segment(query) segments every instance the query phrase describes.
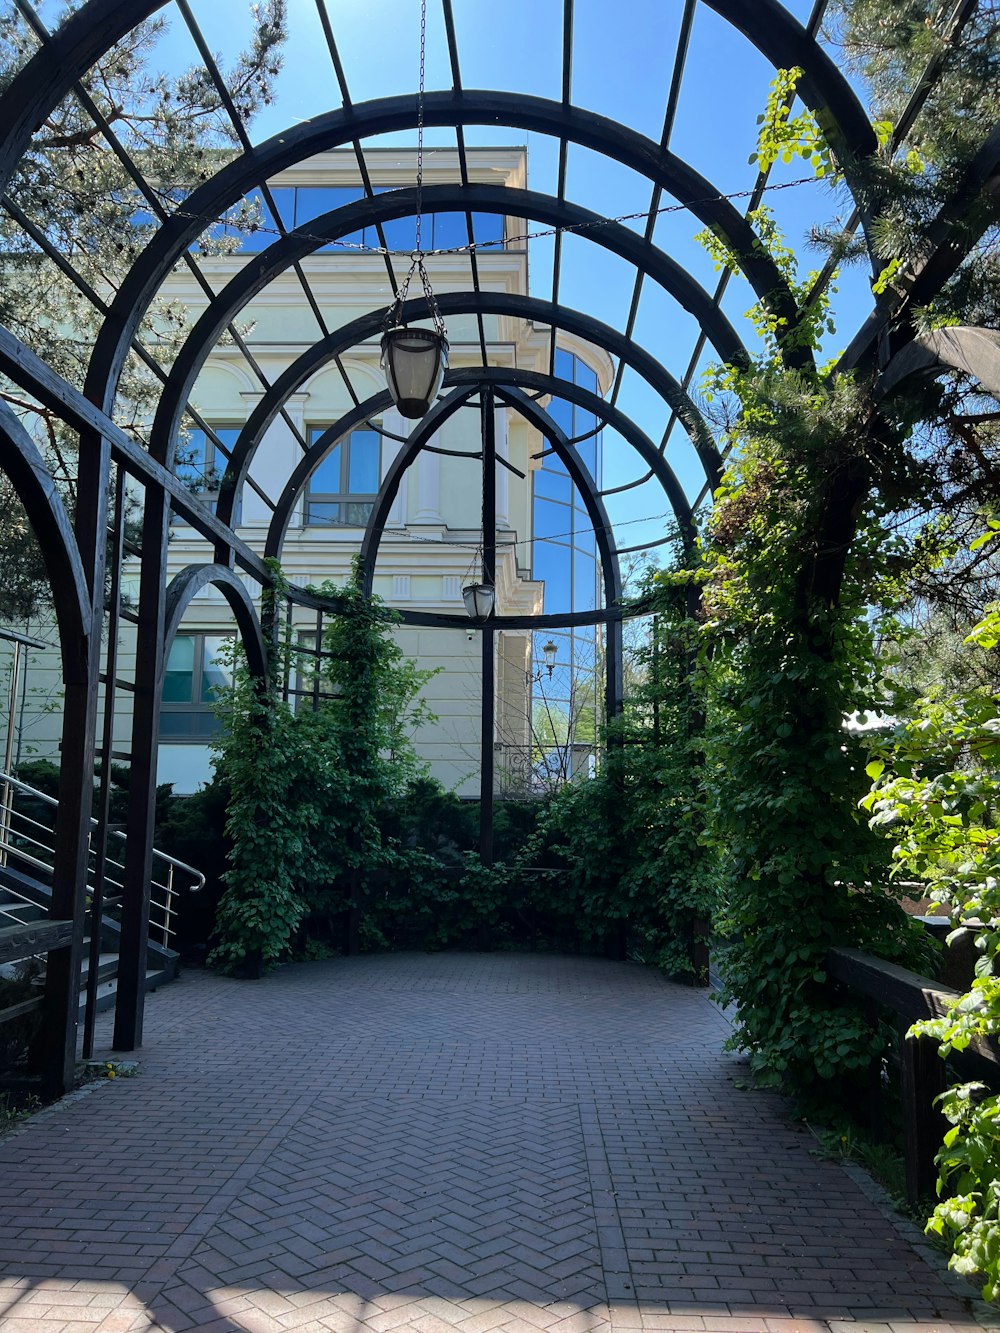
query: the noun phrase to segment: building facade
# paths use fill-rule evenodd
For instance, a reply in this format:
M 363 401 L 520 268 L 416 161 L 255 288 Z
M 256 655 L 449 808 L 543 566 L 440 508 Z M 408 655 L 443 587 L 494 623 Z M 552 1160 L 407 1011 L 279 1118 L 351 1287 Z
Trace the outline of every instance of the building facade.
M 215 439 L 189 417 L 175 467 L 202 504 L 214 509 L 225 457 L 265 390 L 318 336 L 322 324 L 334 329 L 391 302 L 394 293 L 375 229 L 366 228 L 301 260 L 319 315 L 292 268 L 267 285 L 246 309 L 236 337 L 215 348 L 198 377 L 189 402 Z M 496 608 L 506 616 L 595 609 L 603 596 L 593 526 L 566 468 L 522 415 L 496 408 Z M 496 789 L 499 795 L 523 795 L 592 768 L 599 720 L 602 666 L 600 632 L 593 626 L 544 634 L 507 629 L 496 635 L 494 719 Z M 479 411 L 459 410 L 403 476 L 378 549 L 373 591 L 392 607 L 461 614 L 462 587 L 478 579 L 482 545 Z M 280 558 L 285 577 L 299 586 L 346 582 L 381 483 L 414 426 L 391 407 L 328 449 L 297 497 Z M 309 377 L 266 432 L 236 503 L 234 526 L 247 545 L 262 551 L 274 503 L 303 452 L 353 406 L 386 386 L 375 338 Z M 211 778 L 214 688 L 225 676 L 217 653 L 234 628 L 229 605 L 211 585 L 191 602 L 167 660 L 160 724 L 158 779 L 190 793 Z M 435 718 L 415 736 L 417 751 L 443 785 L 466 796 L 478 793 L 481 756 L 481 667 L 478 637 L 470 631 L 400 625 L 394 631 L 404 652 L 433 674 L 423 691 Z M 451 368 L 482 365 L 484 345 L 490 365 L 547 372 L 552 352 L 550 331 L 504 315 L 448 319 Z M 311 159 L 271 180 L 271 197 L 287 229 L 363 196 L 355 154 L 338 150 Z M 58 735 L 58 667 L 54 657 L 33 649 L 16 709 L 14 756 L 52 755 Z M 528 257 L 521 219 L 474 213 L 472 222 L 479 282 L 486 291 L 527 293 Z M 200 268 L 215 291 L 277 236 L 277 224 L 259 193 L 208 233 L 227 253 L 203 253 Z M 468 288 L 468 225 L 465 213 L 436 213 L 423 219 L 423 245 L 432 253 L 426 265 L 437 293 Z M 612 368 L 604 353 L 562 337 L 555 352 L 556 374 L 598 392 L 608 389 Z M 601 439 L 594 417 L 557 400 L 548 407 L 598 484 L 602 478 Z M 524 186 L 527 167 L 524 149 L 467 150 L 469 179 L 493 185 Z M 366 168 L 375 192 L 412 185 L 416 161 L 409 150 L 366 150 Z M 206 541 L 176 516 L 169 536 L 169 574 L 208 557 Z M 404 274 L 414 239 L 414 218 L 402 218 L 383 227 L 397 279 Z M 163 293 L 197 319 L 207 298 L 192 274 L 179 268 Z M 458 154 L 435 150 L 425 159 L 425 184 L 459 180 Z M 306 649 L 316 642 L 315 620 L 298 607 L 288 631 Z M 115 743 L 126 749 L 130 716 L 128 695 L 116 698 Z M 125 676 L 135 655 L 134 626 L 123 620 L 120 653 Z M 137 598 L 139 561 L 125 561 L 122 590 Z M 552 672 L 542 665 L 542 644 L 552 641 L 558 650 Z

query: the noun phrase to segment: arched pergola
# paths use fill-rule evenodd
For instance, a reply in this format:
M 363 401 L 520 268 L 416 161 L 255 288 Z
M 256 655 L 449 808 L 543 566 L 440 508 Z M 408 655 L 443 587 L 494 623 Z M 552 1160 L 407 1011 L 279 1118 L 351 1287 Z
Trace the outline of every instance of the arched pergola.
M 665 452 L 674 421 L 687 433 L 709 493 L 723 474 L 720 452 L 690 388 L 705 343 L 727 364 L 744 365 L 750 355 L 722 308 L 725 280 L 711 293 L 653 239 L 656 209 L 666 195 L 723 241 L 754 295 L 776 319 L 787 364 L 808 367 L 812 357 L 795 335 L 801 317 L 793 290 L 745 215 L 721 187 L 669 148 L 697 0 L 684 6 L 662 132 L 658 141 L 571 101 L 573 0 L 566 0 L 562 99 L 463 87 L 452 0 L 441 0 L 452 87 L 355 104 L 335 58 L 343 104 L 253 145 L 188 6 L 182 11 L 242 148 L 182 200 L 164 201 L 94 105 L 84 84 L 89 70 L 123 37 L 171 0 L 87 0 L 50 34 L 29 0 L 17 0 L 38 38 L 38 47 L 0 96 L 0 190 L 4 208 L 37 250 L 76 286 L 102 317 L 81 389 L 1 327 L 0 371 L 79 438 L 73 523 L 37 444 L 11 410 L 0 403 L 1 463 L 41 542 L 58 622 L 65 696 L 56 878 L 49 923 L 30 932 L 30 950 L 49 953 L 40 1061 L 46 1093 L 62 1091 L 72 1079 L 87 902 L 86 879 L 95 757 L 108 743 L 119 672 L 114 643 L 120 613 L 125 489 L 141 492 L 141 560 L 132 715 L 130 795 L 115 1045 L 130 1050 L 141 1042 L 159 708 L 167 653 L 187 605 L 201 589 L 216 587 L 233 611 L 251 670 L 264 679 L 269 661 L 268 632 L 245 580 L 274 589 L 270 559 L 280 559 L 292 513 L 311 475 L 336 444 L 387 406 L 388 394 L 357 395 L 343 361 L 379 335 L 386 313 L 384 305 L 330 328 L 302 265 L 325 244 L 415 213 L 464 212 L 468 229 L 469 281 L 438 296 L 442 314 L 476 318 L 483 363 L 450 370 L 441 399 L 406 441 L 384 479 L 359 548 L 369 590 L 379 542 L 401 478 L 452 414 L 478 409 L 484 570 L 495 566 L 495 406 L 523 418 L 564 464 L 595 531 L 605 597 L 594 611 L 527 617 L 499 615 L 481 626 L 484 693 L 492 698 L 493 636 L 498 629 L 602 624 L 607 642 L 606 709 L 611 716 L 621 704 L 621 554 L 606 505 L 601 487 L 543 401 L 548 397 L 577 405 L 618 436 L 644 471 L 659 487 L 685 546 L 693 544 L 695 507 Z M 99 295 L 18 203 L 15 173 L 47 116 L 67 97 L 75 97 L 120 160 L 158 225 L 115 291 Z M 275 211 L 277 238 L 215 290 L 189 251 L 200 235 L 254 190 L 322 151 L 361 146 L 375 136 L 412 131 L 418 124 L 454 131 L 461 166 L 459 182 L 376 192 L 365 177 L 365 196 L 292 229 Z M 929 233 L 934 244 L 910 265 L 907 287 L 880 297 L 840 363 L 888 394 L 909 376 L 958 369 L 996 391 L 997 335 L 978 329 L 945 330 L 918 338 L 912 312 L 935 297 L 987 225 L 972 203 L 997 187 L 1000 135 L 993 133 Z M 774 69 L 802 68 L 798 93 L 813 112 L 839 163 L 877 274 L 875 245 L 881 202 L 867 184 L 866 162 L 877 150 L 876 138 L 857 96 L 817 39 L 822 0 L 803 26 L 776 0 L 699 0 L 741 34 Z M 353 405 L 313 443 L 297 435 L 301 451 L 276 495 L 265 494 L 250 469 L 264 434 L 310 377 L 329 364 L 339 369 Z M 472 213 L 516 216 L 549 229 L 555 236 L 551 295 L 489 290 L 480 280 Z M 469 180 L 465 132 L 487 124 L 549 137 L 559 149 L 558 183 L 552 192 L 492 186 Z M 250 302 L 292 273 L 317 324 L 317 337 L 272 381 L 262 371 L 235 325 Z M 621 329 L 567 304 L 560 292 L 562 237 L 568 230 L 627 265 L 635 280 L 628 314 Z M 231 337 L 262 389 L 231 451 L 189 405 L 197 377 L 224 337 Z M 651 192 L 648 225 L 642 235 L 566 198 L 566 159 L 571 147 L 583 148 L 639 178 Z M 179 264 L 192 273 L 206 300 L 171 366 L 165 368 L 139 338 L 152 304 Z M 669 370 L 658 347 L 642 347 L 634 334 L 640 298 L 647 281 L 697 324 L 699 340 L 686 373 Z M 194 419 L 226 461 L 216 514 L 203 507 L 173 470 L 184 415 Z M 827 532 L 814 583 L 834 598 L 865 478 L 843 478 L 829 491 Z M 499 317 L 546 331 L 552 350 L 547 371 L 489 362 L 484 318 Z M 162 386 L 146 447 L 122 427 L 122 375 L 129 354 L 137 353 Z M 555 342 L 559 332 L 603 351 L 617 368 L 611 392 L 598 395 L 555 374 Z M 661 406 L 666 428 L 659 444 L 618 403 L 622 372 L 628 367 Z M 166 580 L 170 515 L 175 514 L 210 544 L 211 556 Z M 259 493 L 270 514 L 264 547 L 258 551 L 234 530 L 235 504 L 247 486 Z M 435 627 L 469 623 L 458 617 L 404 609 L 403 623 Z M 294 585 L 287 596 L 323 617 L 337 606 Z M 98 814 L 98 846 L 107 835 L 107 783 Z M 28 933 L 4 944 L 10 957 L 29 947 Z M 483 755 L 493 749 L 483 704 Z M 491 777 L 484 762 L 483 802 L 492 799 Z M 422 303 L 411 300 L 403 314 L 419 319 Z M 380 245 L 390 277 L 394 257 Z

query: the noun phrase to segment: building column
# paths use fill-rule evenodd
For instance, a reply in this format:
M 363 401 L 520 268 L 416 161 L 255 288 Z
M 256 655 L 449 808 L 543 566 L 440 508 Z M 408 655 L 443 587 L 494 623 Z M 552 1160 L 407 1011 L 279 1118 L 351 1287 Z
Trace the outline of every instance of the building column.
M 423 524 L 443 524 L 444 520 L 440 510 L 440 455 L 424 450 L 420 451 L 417 461 L 417 504 L 415 522 Z
M 403 528 L 407 525 L 409 468 L 402 476 L 396 495 L 386 520 L 386 527 Z M 384 480 L 386 474 L 403 447 L 403 443 L 383 436 L 382 442 L 380 482 Z M 385 429 L 395 434 L 406 436 L 409 432 L 406 422 L 396 408 L 389 408 L 383 413 L 382 424 Z
M 509 483 L 510 473 L 502 463 L 496 469 L 496 527 L 506 529 L 510 529 L 509 512 Z M 495 411 L 496 419 L 495 426 L 497 458 L 505 460 L 509 459 L 509 449 L 508 432 L 509 414 L 506 408 L 498 407 Z

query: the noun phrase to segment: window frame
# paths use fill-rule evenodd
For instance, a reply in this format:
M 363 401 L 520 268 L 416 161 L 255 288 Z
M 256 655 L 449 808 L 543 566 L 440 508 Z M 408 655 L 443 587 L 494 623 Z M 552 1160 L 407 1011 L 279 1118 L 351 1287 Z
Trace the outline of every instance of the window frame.
M 206 638 L 225 640 L 232 638 L 232 634 L 220 633 L 215 629 L 204 629 L 190 630 L 185 628 L 176 634 L 171 644 L 171 652 L 178 641 L 187 639 L 194 640 L 195 646 L 191 677 L 191 698 L 187 700 L 166 700 L 161 696 L 160 705 L 159 744 L 210 744 L 222 729 L 222 722 L 212 713 L 212 704 L 202 699 L 207 668 L 211 664 L 206 661 Z M 162 723 L 163 714 L 172 716 L 189 715 L 195 718 L 213 717 L 213 725 L 210 731 L 200 732 L 193 727 L 187 733 L 164 735 Z M 169 652 L 163 669 L 165 680 L 169 661 Z
M 339 451 L 340 489 L 336 492 L 314 490 L 313 485 L 317 471 L 329 459 L 329 452 L 308 478 L 302 493 L 302 509 L 301 520 L 303 529 L 328 527 L 345 528 L 365 528 L 369 515 L 377 499 L 382 480 L 383 438 L 379 432 L 366 427 L 356 427 L 334 447 Z M 377 486 L 374 492 L 350 492 L 350 444 L 356 434 L 371 434 L 377 438 Z M 312 503 L 327 505 L 347 506 L 361 504 L 371 506 L 362 522 L 355 522 L 339 518 L 311 517 Z M 307 422 L 305 427 L 307 442 L 311 446 L 330 425 Z
M 189 437 L 198 434 L 204 438 L 204 462 L 202 475 L 209 474 L 220 482 L 226 467 L 215 469 L 216 443 L 199 425 L 189 429 Z M 191 490 L 190 495 L 214 515 L 216 511 L 220 484 L 210 487 L 206 484 L 203 490 Z M 210 429 L 217 435 L 223 431 L 234 431 L 238 437 L 246 422 L 226 421 L 206 421 Z M 232 527 L 238 527 L 242 522 L 242 492 L 237 495 L 234 507 Z M 170 523 L 187 527 L 191 526 L 187 519 L 173 510 Z M 191 465 L 178 461 L 175 456 L 173 471 L 178 478 L 186 481 L 177 468 Z M 183 448 L 179 443 L 178 452 Z

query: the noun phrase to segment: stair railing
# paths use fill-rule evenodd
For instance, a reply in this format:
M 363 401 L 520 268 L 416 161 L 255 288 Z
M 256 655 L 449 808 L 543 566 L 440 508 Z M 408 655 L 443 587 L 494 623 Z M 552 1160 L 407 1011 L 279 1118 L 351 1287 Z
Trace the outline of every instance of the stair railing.
M 6 772 L 0 771 L 0 867 L 19 863 L 29 870 L 51 875 L 55 859 L 54 828 L 18 809 L 14 801 L 17 794 L 28 797 L 49 809 L 58 809 L 57 799 L 22 782 Z M 166 947 L 176 932 L 177 900 L 181 891 L 197 892 L 205 885 L 205 874 L 184 862 L 154 848 L 150 890 L 150 931 L 160 935 L 159 943 Z M 124 894 L 124 861 L 107 856 L 104 880 L 105 890 L 104 907 L 114 909 L 120 905 Z M 109 835 L 125 847 L 126 834 L 114 828 Z M 92 888 L 94 883 L 94 868 L 91 864 L 88 871 L 87 885 Z M 18 897 L 23 896 L 6 884 L 7 891 Z M 97 827 L 97 819 L 91 819 L 91 830 Z

